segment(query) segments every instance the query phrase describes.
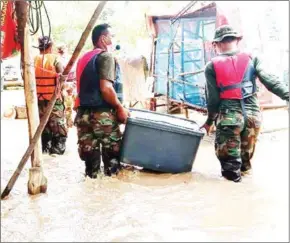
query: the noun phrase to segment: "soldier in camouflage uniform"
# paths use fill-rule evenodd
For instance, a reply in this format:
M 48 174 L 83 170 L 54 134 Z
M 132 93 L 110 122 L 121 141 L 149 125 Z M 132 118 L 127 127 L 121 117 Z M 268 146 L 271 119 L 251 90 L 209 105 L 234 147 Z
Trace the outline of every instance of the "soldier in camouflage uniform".
M 76 88 L 74 82 L 66 82 L 65 84 L 62 92 L 64 101 L 65 111 L 65 118 L 67 127 L 70 128 L 73 126 L 73 110 L 76 97 Z
M 86 171 L 86 175 L 92 178 L 96 178 L 98 173 L 100 170 L 100 160 L 101 154 L 103 159 L 104 167 L 104 171 L 106 175 L 111 175 L 111 173 L 117 173 L 120 168 L 120 159 L 119 154 L 120 144 L 122 137 L 119 127 L 119 123 L 114 112 L 105 109 L 102 111 L 99 109 L 94 110 L 92 109 L 78 109 L 77 115 L 75 119 L 75 123 L 77 127 L 78 134 L 79 154 L 81 159 L 85 161 Z
M 115 87 L 115 83 L 116 75 L 115 71 L 116 65 L 112 54 L 107 51 L 112 43 L 112 35 L 109 30 L 110 26 L 106 24 L 102 24 L 95 27 L 92 33 L 92 41 L 95 49 L 86 53 L 79 59 L 76 70 L 77 82 L 77 89 L 78 95 L 75 106 L 77 113 L 74 124 L 77 128 L 78 138 L 78 150 L 80 158 L 85 162 L 86 169 L 85 171 L 86 175 L 95 179 L 100 171 L 101 156 L 104 164 L 104 173 L 109 176 L 113 173 L 117 173 L 120 168 L 120 158 L 119 153 L 122 135 L 119 129 L 119 123 L 126 123 L 129 112 L 124 108 L 119 100 Z
M 62 91 L 65 109 L 65 114 L 66 124 L 69 129 L 73 126 L 73 109 L 76 97 L 76 87 L 75 83 L 76 79 L 75 74 L 75 66 L 73 66 L 72 69 L 68 75 Z M 67 48 L 65 44 L 62 43 L 57 46 L 58 53 L 60 57 L 61 62 L 64 68 L 65 67 L 66 67 L 70 59 L 70 57 L 67 52 Z
M 63 72 L 63 67 L 57 55 L 52 53 L 52 42 L 47 36 L 39 37 L 39 45 L 40 55 L 37 55 L 34 60 L 36 82 L 38 101 L 38 105 L 40 118 L 42 118 L 47 108 L 48 104 L 56 89 L 60 91 L 58 75 Z M 60 92 L 58 92 L 58 97 L 48 121 L 43 132 L 41 136 L 42 144 L 42 149 L 44 153 L 55 154 L 62 155 L 65 151 L 66 147 L 67 131 L 64 114 L 64 109 L 65 109 L 62 97 Z
M 268 74 L 260 59 L 249 54 L 238 51 L 238 44 L 242 37 L 230 26 L 226 25 L 218 28 L 215 32 L 215 37 L 213 41 L 216 45 L 219 55 L 211 60 L 206 66 L 205 71 L 207 94 L 207 101 L 208 117 L 206 123 L 202 126 L 209 133 L 214 122 L 217 121 L 217 126 L 215 144 L 215 150 L 222 167 L 222 176 L 229 180 L 236 182 L 241 182 L 241 175 L 247 172 L 251 169 L 251 160 L 253 156 L 257 139 L 261 126 L 261 114 L 257 94 L 256 78 L 258 78 L 267 89 L 278 96 L 285 101 L 289 101 L 289 91 L 275 76 Z
M 42 136 L 42 148 L 44 153 L 55 154 L 61 155 L 65 152 L 66 146 L 65 146 L 67 135 L 67 130 L 64 111 L 65 109 L 63 101 L 60 99 L 58 99 L 55 104 L 52 111 L 48 121 L 43 131 Z M 43 100 L 39 101 L 38 100 L 39 115 L 41 119 L 45 113 L 49 102 L 48 100 Z

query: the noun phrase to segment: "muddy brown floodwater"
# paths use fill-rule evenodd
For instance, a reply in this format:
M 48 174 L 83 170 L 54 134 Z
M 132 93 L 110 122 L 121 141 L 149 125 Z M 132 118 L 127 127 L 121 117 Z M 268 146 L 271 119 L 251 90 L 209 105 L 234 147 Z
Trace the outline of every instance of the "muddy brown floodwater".
M 220 177 L 220 167 L 214 153 L 213 144 L 205 140 L 201 144 L 193 169 L 191 173 L 173 175 L 167 174 L 159 175 L 137 171 L 123 171 L 118 177 L 93 180 L 83 178 L 84 165 L 79 159 L 76 147 L 76 132 L 74 128 L 69 132 L 68 148 L 64 156 L 54 157 L 44 156 L 44 171 L 48 181 L 48 189 L 47 194 L 32 196 L 27 195 L 27 187 L 29 163 L 25 167 L 14 187 L 9 198 L 1 202 L 1 241 L 39 241 L 65 241 L 69 242 L 76 241 L 188 241 L 192 242 L 211 241 L 288 241 L 288 219 L 289 211 L 288 204 L 289 184 L 288 151 L 289 147 L 288 130 L 260 136 L 254 159 L 253 174 L 244 178 L 242 183 L 236 184 L 225 180 Z M 2 192 L 28 146 L 27 129 L 27 120 L 1 120 L 1 190 Z

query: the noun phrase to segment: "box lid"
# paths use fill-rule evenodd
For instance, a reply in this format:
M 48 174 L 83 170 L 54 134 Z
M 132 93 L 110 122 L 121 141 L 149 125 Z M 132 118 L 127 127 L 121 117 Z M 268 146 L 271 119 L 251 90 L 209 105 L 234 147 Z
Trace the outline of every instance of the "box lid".
M 144 126 L 152 126 L 155 128 L 168 130 L 177 132 L 181 131 L 192 134 L 201 136 L 205 136 L 204 135 L 200 130 L 199 132 L 199 127 L 197 123 L 191 120 L 177 117 L 171 115 L 148 111 L 149 110 L 130 109 L 131 113 L 131 116 L 128 121 L 132 123 L 137 123 Z

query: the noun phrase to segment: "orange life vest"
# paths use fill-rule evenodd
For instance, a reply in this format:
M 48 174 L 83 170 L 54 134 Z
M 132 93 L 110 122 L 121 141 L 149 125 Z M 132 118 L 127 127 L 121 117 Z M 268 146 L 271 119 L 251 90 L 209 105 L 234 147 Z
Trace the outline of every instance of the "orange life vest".
M 54 94 L 57 83 L 57 77 L 58 75 L 56 71 L 55 62 L 57 58 L 57 55 L 53 54 L 43 54 L 45 55 L 39 54 L 41 55 L 36 56 L 34 62 L 35 68 L 35 72 L 36 84 L 38 100 L 50 100 L 53 95 Z

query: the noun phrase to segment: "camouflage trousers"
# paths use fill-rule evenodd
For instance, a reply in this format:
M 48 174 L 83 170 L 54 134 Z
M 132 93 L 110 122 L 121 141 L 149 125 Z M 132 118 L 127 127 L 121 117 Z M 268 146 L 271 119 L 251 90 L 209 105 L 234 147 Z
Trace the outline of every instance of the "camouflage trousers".
M 55 104 L 52 111 L 47 123 L 41 136 L 42 144 L 42 148 L 43 152 L 53 154 L 62 154 L 64 153 L 66 148 L 67 130 L 65 123 L 64 114 L 64 105 L 62 100 L 58 99 Z M 39 113 L 40 119 L 42 118 L 47 108 L 49 101 L 45 100 L 39 100 L 38 103 Z
M 109 176 L 113 173 L 117 173 L 120 168 L 120 157 L 119 153 L 122 136 L 115 113 L 109 110 L 105 110 L 101 111 L 88 108 L 78 108 L 74 124 L 77 128 L 78 140 L 78 150 L 81 160 L 85 161 L 86 171 L 86 175 L 92 178 L 96 178 L 100 170 L 101 156 L 104 164 L 104 173 Z
M 73 95 L 65 95 L 64 97 L 65 113 L 66 124 L 69 128 L 73 126 L 73 119 L 72 117 L 74 104 L 75 100 L 75 96 Z
M 249 114 L 245 119 L 242 113 L 233 111 L 227 112 L 221 112 L 221 113 L 218 119 L 217 126 L 215 144 L 215 148 L 216 154 L 221 164 L 223 176 L 230 180 L 234 180 L 241 177 L 241 172 L 245 172 L 251 169 L 251 160 L 253 156 L 257 139 L 261 126 L 261 113 Z

